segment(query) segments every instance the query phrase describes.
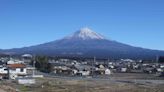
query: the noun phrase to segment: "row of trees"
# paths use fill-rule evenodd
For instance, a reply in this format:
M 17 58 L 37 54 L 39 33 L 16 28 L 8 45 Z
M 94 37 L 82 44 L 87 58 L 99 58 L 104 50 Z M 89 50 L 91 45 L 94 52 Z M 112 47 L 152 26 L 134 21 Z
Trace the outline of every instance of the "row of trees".
M 35 57 L 31 63 L 31 65 L 33 65 L 35 61 L 35 66 L 37 69 L 37 70 L 48 73 L 52 71 L 52 67 L 50 63 L 49 62 L 49 57 L 45 56 L 35 56 Z

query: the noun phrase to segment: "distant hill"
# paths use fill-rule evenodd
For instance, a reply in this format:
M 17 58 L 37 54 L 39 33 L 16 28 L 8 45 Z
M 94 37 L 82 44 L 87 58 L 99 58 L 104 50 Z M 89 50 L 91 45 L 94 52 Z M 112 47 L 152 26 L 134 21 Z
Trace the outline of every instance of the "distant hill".
M 46 43 L 34 46 L 27 47 L 21 48 L 11 49 L 0 51 L 4 53 L 17 54 L 22 54 L 26 53 L 42 55 L 57 56 L 82 57 L 95 57 L 93 56 L 100 58 L 123 58 L 142 59 L 155 59 L 157 55 L 164 55 L 164 51 L 154 50 L 147 49 L 138 47 L 136 47 L 121 43 L 113 40 L 109 40 L 99 34 L 94 32 L 88 28 L 82 28 L 73 34 L 69 36 L 67 36 L 62 39 Z

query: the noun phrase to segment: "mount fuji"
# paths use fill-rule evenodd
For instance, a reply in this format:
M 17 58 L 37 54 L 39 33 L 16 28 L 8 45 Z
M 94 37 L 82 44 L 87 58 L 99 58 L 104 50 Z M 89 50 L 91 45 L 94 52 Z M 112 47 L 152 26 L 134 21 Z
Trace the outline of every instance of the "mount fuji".
M 81 29 L 69 36 L 64 37 L 63 39 L 57 40 L 50 42 L 38 45 L 28 47 L 12 49 L 4 50 L 0 51 L 4 53 L 14 54 L 18 54 L 18 55 L 27 53 L 31 54 L 40 55 L 59 56 L 74 57 L 86 57 L 91 58 L 89 57 L 108 58 L 116 58 L 114 59 L 123 58 L 142 59 L 156 59 L 154 58 L 158 55 L 164 55 L 164 51 L 154 50 L 147 49 L 138 47 L 136 47 L 121 43 L 113 40 L 109 40 L 100 34 L 97 33 L 88 28 L 83 28 Z

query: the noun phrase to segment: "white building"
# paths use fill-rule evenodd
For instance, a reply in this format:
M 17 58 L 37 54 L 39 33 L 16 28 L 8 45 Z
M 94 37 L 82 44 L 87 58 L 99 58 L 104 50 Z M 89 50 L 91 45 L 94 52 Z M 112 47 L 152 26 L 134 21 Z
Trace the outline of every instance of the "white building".
M 25 64 L 9 64 L 11 65 L 6 65 L 8 66 L 8 70 L 9 78 L 11 79 L 15 79 L 20 76 L 26 76 L 27 74 L 27 69 Z
M 0 74 L 7 74 L 8 73 L 8 69 L 5 67 L 0 67 Z
M 17 60 L 11 59 L 6 63 L 9 64 L 24 64 L 24 61 Z
M 77 74 L 80 74 L 82 76 L 89 76 L 90 75 L 90 71 L 78 71 Z
M 29 85 L 37 83 L 35 82 L 37 81 L 33 78 L 18 78 L 17 80 L 18 84 Z
M 2 78 L 7 77 L 8 71 L 7 67 L 0 67 L 0 79 L 4 79 Z
M 25 54 L 23 55 L 22 56 L 22 60 L 25 62 L 23 63 L 30 64 L 28 63 L 32 62 L 33 56 L 30 54 Z
M 105 74 L 107 75 L 111 75 L 111 70 L 109 69 L 105 69 Z

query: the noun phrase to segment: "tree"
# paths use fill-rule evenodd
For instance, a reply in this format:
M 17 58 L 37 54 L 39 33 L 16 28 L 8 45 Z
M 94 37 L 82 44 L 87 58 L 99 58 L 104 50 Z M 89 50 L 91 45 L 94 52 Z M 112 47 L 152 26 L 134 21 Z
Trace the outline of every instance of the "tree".
M 35 62 L 35 67 L 39 70 L 43 72 L 46 72 L 47 73 L 51 72 L 52 69 L 50 64 L 49 63 L 49 58 L 45 56 L 36 56 L 35 58 L 36 64 Z

